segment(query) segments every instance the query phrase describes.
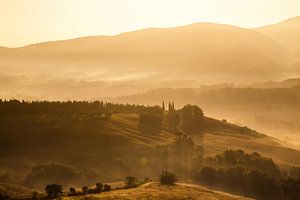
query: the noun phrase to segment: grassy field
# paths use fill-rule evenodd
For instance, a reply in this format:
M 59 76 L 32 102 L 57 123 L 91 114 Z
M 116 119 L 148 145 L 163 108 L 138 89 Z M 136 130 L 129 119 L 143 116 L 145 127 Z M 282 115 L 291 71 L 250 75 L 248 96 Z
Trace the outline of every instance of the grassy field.
M 137 188 L 129 189 L 122 189 L 95 195 L 91 195 L 72 197 L 64 197 L 63 200 L 96 200 L 98 199 L 115 200 L 119 199 L 124 200 L 169 200 L 244 200 L 249 199 L 244 197 L 232 195 L 227 193 L 210 190 L 202 186 L 198 185 L 187 184 L 179 183 L 173 186 L 163 186 L 158 183 L 151 182 L 141 186 Z

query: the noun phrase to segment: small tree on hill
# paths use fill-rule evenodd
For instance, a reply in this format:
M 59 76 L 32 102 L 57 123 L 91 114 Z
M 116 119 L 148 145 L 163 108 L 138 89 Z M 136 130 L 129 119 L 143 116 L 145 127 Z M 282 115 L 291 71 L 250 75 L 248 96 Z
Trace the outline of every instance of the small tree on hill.
M 136 178 L 132 176 L 128 176 L 127 178 L 126 176 L 126 182 L 125 180 L 126 186 L 124 187 L 128 188 L 132 188 L 136 186 Z
M 100 193 L 102 190 L 103 186 L 104 185 L 100 183 L 96 183 L 96 192 Z
M 174 185 L 176 181 L 176 177 L 175 174 L 167 171 L 162 171 L 161 175 L 160 176 L 160 183 L 163 185 Z
M 69 191 L 69 195 L 73 196 L 76 195 L 76 189 L 74 187 L 70 187 Z
M 48 184 L 45 189 L 47 194 L 48 194 L 48 197 L 52 198 L 56 198 L 60 195 L 62 194 L 62 186 L 57 184 Z
M 82 189 L 83 194 L 86 195 L 88 192 L 88 187 L 87 186 L 83 186 Z
M 33 191 L 32 194 L 32 199 L 37 199 L 38 195 L 38 192 L 37 191 Z
M 105 184 L 104 183 L 103 190 L 104 191 L 110 191 L 112 189 L 111 185 Z

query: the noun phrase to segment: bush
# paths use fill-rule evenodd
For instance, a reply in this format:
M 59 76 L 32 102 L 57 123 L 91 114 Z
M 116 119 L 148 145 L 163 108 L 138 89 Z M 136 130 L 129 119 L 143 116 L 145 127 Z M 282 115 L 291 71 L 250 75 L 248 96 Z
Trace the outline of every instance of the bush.
M 55 198 L 62 194 L 62 186 L 57 184 L 48 184 L 45 189 L 48 196 L 48 197 L 53 198 Z
M 161 175 L 160 176 L 160 183 L 163 185 L 174 185 L 176 181 L 176 177 L 175 174 L 167 171 L 162 171 Z
M 102 191 L 103 186 L 104 185 L 100 183 L 96 183 L 96 192 L 99 193 Z
M 86 195 L 88 192 L 88 187 L 87 186 L 83 186 L 82 189 L 83 194 Z
M 96 194 L 101 193 L 103 186 L 104 185 L 100 183 L 96 183 L 96 188 L 89 188 L 87 192 L 89 194 Z
M 69 192 L 69 196 L 75 196 L 76 194 L 76 189 L 72 187 L 70 187 Z
M 266 174 L 256 170 L 250 171 L 249 174 L 243 179 L 247 179 L 244 181 L 246 182 L 245 187 L 247 189 L 247 193 L 254 197 L 258 198 L 259 199 L 280 199 L 280 195 L 281 189 L 279 184 L 278 181 L 271 177 Z
M 38 192 L 37 191 L 33 191 L 32 194 L 32 199 L 37 199 L 38 197 Z
M 217 181 L 217 173 L 216 169 L 215 169 L 211 167 L 203 167 L 195 176 L 195 180 L 208 185 L 212 185 L 216 183 Z
M 195 105 L 186 105 L 181 109 L 182 123 L 181 127 L 184 131 L 189 133 L 201 131 L 204 115 L 202 109 Z
M 125 181 L 126 185 L 125 188 L 132 188 L 137 186 L 136 182 L 136 178 L 132 176 L 128 176 L 128 178 L 127 176 Z
M 103 190 L 104 192 L 109 191 L 113 190 L 112 189 L 111 185 L 105 184 L 104 183 Z

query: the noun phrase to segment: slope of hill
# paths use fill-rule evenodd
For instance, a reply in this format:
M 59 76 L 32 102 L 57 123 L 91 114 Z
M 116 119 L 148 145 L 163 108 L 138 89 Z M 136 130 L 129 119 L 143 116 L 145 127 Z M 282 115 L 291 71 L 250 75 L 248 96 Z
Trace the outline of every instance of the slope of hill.
M 78 200 L 82 199 L 89 200 L 95 200 L 99 199 L 114 200 L 120 199 L 125 200 L 143 199 L 160 200 L 162 199 L 167 200 L 182 200 L 186 199 L 195 200 L 216 200 L 214 199 L 223 200 L 243 200 L 250 199 L 244 197 L 233 195 L 227 193 L 210 190 L 206 188 L 199 185 L 185 184 L 179 183 L 173 186 L 162 186 L 157 183 L 148 183 L 139 187 L 126 190 L 116 190 L 111 192 L 103 193 L 96 195 L 92 195 L 73 197 L 66 197 L 62 199 L 67 200 Z
M 11 49 L 1 53 L 0 57 L 2 61 L 0 67 L 2 73 L 34 73 L 40 73 L 55 72 L 62 76 L 80 76 L 80 73 L 97 75 L 102 74 L 115 74 L 133 72 L 137 72 L 148 75 L 150 73 L 171 73 L 178 77 L 184 76 L 196 79 L 203 79 L 214 81 L 213 77 L 221 73 L 224 80 L 226 76 L 234 77 L 237 81 L 241 81 L 245 78 L 254 79 L 275 77 L 282 72 L 283 67 L 287 62 L 287 55 L 284 49 L 262 34 L 256 31 L 227 25 L 203 23 L 199 23 L 180 27 L 162 29 L 156 28 L 125 33 L 115 36 L 106 36 L 79 38 L 71 40 L 42 43 L 19 48 Z M 239 79 L 240 76 L 244 77 Z
M 159 104 L 163 101 L 175 101 L 177 106 L 180 107 L 187 103 L 200 105 L 209 115 L 220 119 L 224 118 L 234 122 L 248 126 L 267 134 L 275 136 L 299 146 L 299 137 L 300 125 L 298 120 L 299 116 L 300 87 L 296 85 L 300 79 L 290 79 L 280 82 L 269 82 L 252 84 L 252 88 L 248 87 L 242 88 L 231 86 L 222 85 L 220 86 L 200 88 L 177 88 L 179 89 L 164 88 L 153 90 L 136 95 L 132 95 L 108 99 L 114 102 L 124 102 L 150 104 Z
M 112 119 L 103 126 L 91 123 L 86 124 L 82 122 L 71 123 L 67 118 L 58 115 L 16 114 L 8 114 L 1 116 L 0 151 L 1 170 L 24 175 L 32 166 L 37 164 L 60 163 L 69 166 L 73 166 L 79 169 L 84 169 L 92 170 L 93 180 L 114 181 L 131 174 L 135 174 L 140 177 L 149 177 L 155 179 L 162 169 L 164 169 L 165 163 L 160 147 L 173 143 L 175 139 L 175 135 L 169 131 L 166 120 L 164 118 L 162 132 L 159 134 L 152 134 L 140 132 L 137 128 L 138 124 L 138 114 L 113 114 Z M 268 157 L 272 157 L 277 163 L 292 165 L 300 165 L 299 160 L 300 152 L 296 150 L 281 145 L 278 140 L 259 134 L 252 130 L 209 118 L 205 118 L 206 128 L 204 134 L 194 134 L 193 138 L 196 144 L 203 145 L 207 155 L 219 153 L 230 148 L 238 149 L 240 148 L 251 152 L 256 151 Z M 117 160 L 121 160 L 123 164 L 119 166 Z M 17 119 L 18 123 L 14 124 Z
M 274 81 L 262 82 L 258 82 L 250 84 L 248 84 L 241 87 L 246 87 L 263 88 L 267 89 L 270 88 L 291 88 L 295 86 L 300 85 L 300 78 L 291 78 L 281 81 Z
M 29 188 L 19 185 L 4 183 L 0 183 L 0 194 L 4 195 L 8 195 L 10 197 L 19 197 L 25 195 L 31 195 L 34 190 L 30 188 Z
M 277 42 L 291 51 L 294 52 L 300 49 L 300 36 L 299 38 L 300 32 L 300 17 L 298 16 L 279 23 L 278 24 L 268 25 L 257 29 L 257 30 L 273 39 L 273 40 Z

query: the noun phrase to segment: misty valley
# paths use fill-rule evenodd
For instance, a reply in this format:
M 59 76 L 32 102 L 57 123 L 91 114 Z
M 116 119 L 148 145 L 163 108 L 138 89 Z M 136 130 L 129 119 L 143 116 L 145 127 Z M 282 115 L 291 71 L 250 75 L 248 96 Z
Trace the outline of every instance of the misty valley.
M 256 28 L 244 28 L 232 25 L 212 23 L 197 23 L 169 28 L 149 28 L 107 36 L 90 36 L 64 40 L 43 42 L 20 47 L 0 47 L 0 200 L 48 200 L 52 199 L 71 200 L 94 200 L 107 199 L 192 200 L 241 200 L 246 199 L 273 200 L 300 200 L 300 16 L 277 23 Z

